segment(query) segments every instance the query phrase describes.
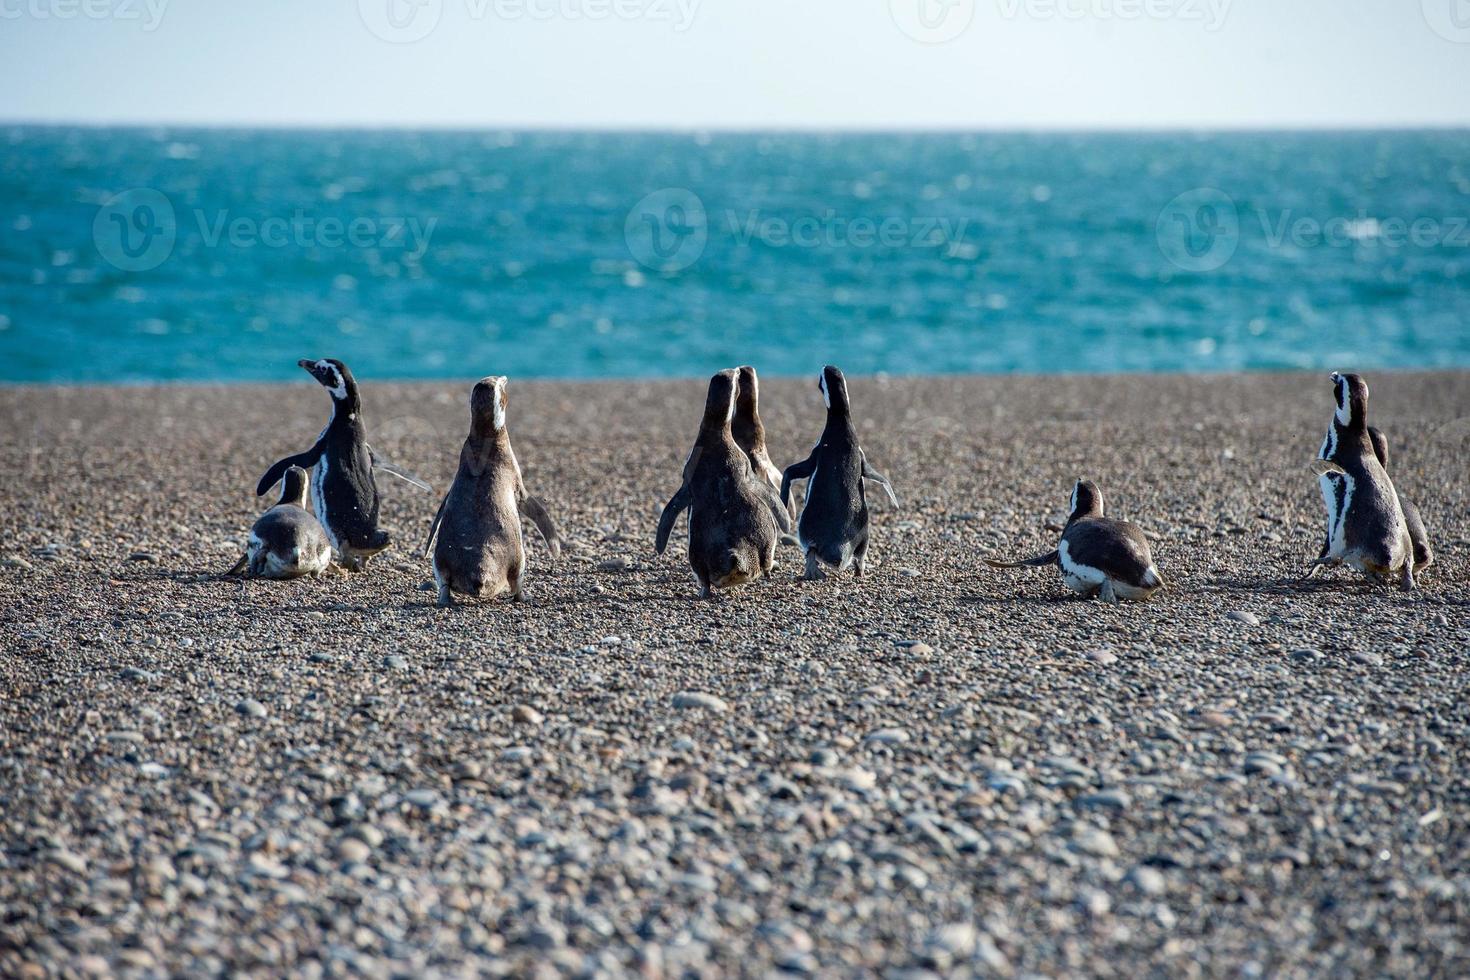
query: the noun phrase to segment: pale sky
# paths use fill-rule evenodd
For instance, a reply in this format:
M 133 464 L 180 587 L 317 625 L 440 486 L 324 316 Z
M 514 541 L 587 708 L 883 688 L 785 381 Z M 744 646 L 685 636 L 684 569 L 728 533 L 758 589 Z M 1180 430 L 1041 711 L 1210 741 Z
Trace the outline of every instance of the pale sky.
M 1470 0 L 0 0 L 0 118 L 8 121 L 430 127 L 933 129 L 1470 126 Z

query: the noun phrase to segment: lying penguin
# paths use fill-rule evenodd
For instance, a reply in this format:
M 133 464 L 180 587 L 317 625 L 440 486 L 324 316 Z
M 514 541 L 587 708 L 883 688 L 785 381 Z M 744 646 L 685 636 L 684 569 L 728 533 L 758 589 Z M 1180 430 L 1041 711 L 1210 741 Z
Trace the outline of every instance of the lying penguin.
M 322 574 L 331 564 L 332 550 L 326 534 L 319 522 L 305 507 L 307 473 L 299 467 L 293 466 L 287 469 L 282 480 L 282 492 L 278 503 L 260 516 L 252 527 L 246 552 L 226 574 L 273 579 L 289 579 Z
M 1374 451 L 1367 423 L 1369 388 L 1360 375 L 1332 373 L 1336 408 L 1317 460 L 1313 461 L 1328 518 L 1323 546 L 1317 559 L 1309 565 L 1305 578 L 1309 578 L 1321 568 L 1346 564 L 1371 579 L 1398 583 L 1406 592 L 1414 589 L 1415 546 L 1398 495 L 1385 468 Z
M 429 486 L 378 458 L 366 441 L 359 391 L 353 375 L 342 361 L 330 359 L 297 361 L 332 397 L 332 417 L 310 450 L 279 460 L 268 469 L 257 486 L 257 495 L 263 495 L 292 466 L 313 469 L 312 498 L 315 512 L 341 564 L 350 571 L 362 571 L 368 559 L 389 547 L 392 537 L 378 526 L 379 494 L 374 478 L 374 467 L 381 468 L 427 491 Z
M 714 590 L 742 585 L 770 575 L 780 534 L 790 529 L 784 511 L 770 493 L 763 479 L 757 476 L 746 453 L 736 443 L 730 425 L 735 414 L 739 374 L 732 369 L 715 374 L 709 383 L 706 404 L 697 439 L 685 466 L 681 486 L 662 511 L 654 545 L 658 555 L 664 552 L 677 517 L 686 509 L 690 510 L 688 552 L 689 563 L 700 585 L 702 598 L 714 599 Z
M 1100 597 L 1103 601 L 1114 603 L 1124 600 L 1148 600 L 1166 584 L 1153 561 L 1146 536 L 1138 525 L 1105 517 L 1103 496 L 1092 481 L 1078 481 L 1072 493 L 1070 514 L 1057 549 L 1041 556 L 1012 562 L 984 559 L 991 567 L 1002 568 L 1059 566 L 1066 587 L 1086 597 Z
M 489 376 L 476 383 L 470 398 L 471 429 L 463 444 L 457 474 L 434 519 L 424 551 L 434 545 L 433 566 L 440 607 L 452 605 L 454 593 L 491 599 L 508 590 L 515 601 L 522 600 L 525 551 L 520 515 L 534 522 L 554 558 L 561 553 L 561 537 L 543 503 L 527 493 L 506 427 L 507 378 Z
M 852 422 L 850 403 L 845 379 L 840 369 L 829 365 L 824 368 L 818 382 L 828 411 L 824 430 L 808 458 L 785 469 L 781 483 L 781 501 L 789 502 L 792 481 L 807 480 L 806 494 L 797 529 L 800 545 L 806 556 L 805 579 L 822 579 L 824 565 L 840 572 L 852 567 L 857 578 L 863 575 L 869 539 L 869 515 L 863 481 L 872 480 L 884 489 L 895 508 L 900 505 L 890 482 L 868 462 Z

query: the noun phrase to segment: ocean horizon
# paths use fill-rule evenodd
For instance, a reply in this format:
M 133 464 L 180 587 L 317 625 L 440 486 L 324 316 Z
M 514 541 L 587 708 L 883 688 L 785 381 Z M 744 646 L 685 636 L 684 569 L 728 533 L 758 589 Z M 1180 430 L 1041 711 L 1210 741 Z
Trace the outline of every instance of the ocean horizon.
M 339 356 L 363 377 L 421 380 L 508 374 L 516 378 L 643 379 L 703 376 L 734 363 L 754 363 L 768 376 L 805 376 L 832 362 L 853 374 L 1076 374 L 1465 368 L 1470 356 L 1470 130 L 898 133 L 343 130 L 0 125 L 0 383 L 249 382 L 299 380 L 298 357 Z

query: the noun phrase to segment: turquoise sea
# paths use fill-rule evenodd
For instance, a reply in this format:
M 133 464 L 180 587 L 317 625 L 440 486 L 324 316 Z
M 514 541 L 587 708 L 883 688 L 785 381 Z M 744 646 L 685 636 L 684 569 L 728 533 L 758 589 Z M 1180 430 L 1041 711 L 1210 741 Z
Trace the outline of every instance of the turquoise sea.
M 748 361 L 769 374 L 810 374 L 829 361 L 851 372 L 1132 372 L 1470 366 L 1470 132 L 1409 132 L 1221 134 L 674 134 L 239 130 L 0 127 L 0 382 L 298 380 L 297 357 L 337 355 L 364 377 L 685 377 Z

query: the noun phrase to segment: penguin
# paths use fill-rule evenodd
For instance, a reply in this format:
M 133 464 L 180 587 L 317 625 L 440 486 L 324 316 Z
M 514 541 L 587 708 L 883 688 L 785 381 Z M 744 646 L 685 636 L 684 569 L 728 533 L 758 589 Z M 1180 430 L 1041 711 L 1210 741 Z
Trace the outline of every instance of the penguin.
M 796 516 L 794 502 L 781 500 L 780 491 L 782 473 L 772 464 L 766 445 L 764 427 L 759 415 L 758 379 L 754 367 L 743 366 L 737 369 L 739 376 L 737 392 L 736 414 L 732 420 L 732 433 L 738 446 L 745 452 L 758 479 L 769 489 L 766 495 L 772 507 L 780 511 L 776 518 L 782 530 L 779 544 L 798 545 L 797 539 L 789 533 Z
M 697 439 L 684 467 L 682 484 L 664 508 L 657 529 L 655 550 L 662 555 L 679 514 L 689 509 L 688 560 L 701 589 L 701 598 L 714 599 L 716 589 L 727 589 L 770 576 L 779 536 L 790 527 L 781 523 L 782 509 L 768 492 L 764 480 L 755 473 L 748 456 L 735 441 L 731 427 L 737 406 L 739 372 L 727 369 L 714 375 L 709 383 L 706 404 Z
M 755 369 L 749 365 L 738 367 L 738 388 L 736 410 L 732 423 L 732 433 L 738 447 L 746 453 L 757 476 L 770 485 L 773 491 L 779 494 L 783 474 L 773 465 L 767 449 L 764 427 L 759 414 L 759 382 Z M 788 511 L 791 517 L 795 516 L 793 512 Z
M 1434 564 L 1435 557 L 1422 516 L 1416 506 L 1398 493 L 1399 502 L 1413 546 L 1413 570 L 1416 576 L 1423 572 Z M 1368 431 L 1375 455 L 1386 473 L 1389 467 L 1389 456 L 1386 437 L 1379 429 L 1369 426 Z
M 282 492 L 278 503 L 259 517 L 252 527 L 246 552 L 226 574 L 275 579 L 287 579 L 319 575 L 331 565 L 332 551 L 326 533 L 317 519 L 305 509 L 307 474 L 301 467 L 290 466 L 282 479 Z
M 1113 604 L 1123 600 L 1147 600 L 1167 585 L 1153 560 L 1145 532 L 1133 523 L 1107 518 L 1104 513 L 1104 498 L 1094 482 L 1079 479 L 1072 492 L 1069 516 L 1057 549 L 1040 556 L 1019 561 L 984 560 L 988 566 L 1000 568 L 1060 566 L 1064 585 L 1087 598 L 1098 597 Z
M 460 453 L 457 474 L 431 525 L 424 553 L 433 545 L 433 568 L 441 608 L 453 604 L 453 593 L 492 599 L 508 590 L 515 602 L 524 598 L 523 579 L 525 551 L 521 514 L 535 524 L 553 557 L 559 556 L 563 541 L 543 502 L 527 493 L 506 426 L 508 396 L 505 376 L 483 377 L 472 389 L 470 400 L 471 427 Z
M 324 529 L 339 562 L 350 571 L 361 571 L 370 557 L 388 548 L 392 540 L 388 532 L 378 528 L 379 496 L 373 472 L 376 465 L 428 491 L 428 485 L 378 459 L 366 441 L 358 387 L 348 367 L 338 359 L 298 360 L 298 364 L 331 393 L 333 414 L 314 445 L 305 452 L 276 461 L 261 478 L 255 493 L 262 496 L 291 467 L 313 468 L 312 499 L 316 517 Z
M 900 505 L 890 482 L 867 461 L 852 423 L 850 404 L 845 378 L 838 368 L 828 365 L 823 370 L 818 380 L 827 410 L 826 426 L 808 458 L 785 469 L 780 494 L 783 504 L 789 501 L 793 481 L 808 480 L 805 499 L 797 527 L 798 541 L 806 557 L 805 579 L 823 578 L 823 564 L 840 572 L 852 567 L 857 578 L 863 575 L 869 539 L 869 516 L 863 480 L 871 480 L 882 487 L 895 507 Z
M 1359 375 L 1334 372 L 1331 376 L 1335 398 L 1335 411 L 1317 459 L 1313 462 L 1327 514 L 1327 528 L 1319 557 L 1309 565 L 1305 578 L 1310 578 L 1319 568 L 1346 564 L 1374 580 L 1396 582 L 1406 591 L 1414 590 L 1414 546 L 1401 504 L 1388 473 L 1375 454 L 1367 423 L 1369 388 Z

